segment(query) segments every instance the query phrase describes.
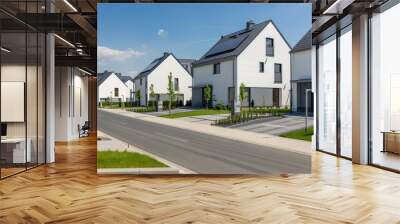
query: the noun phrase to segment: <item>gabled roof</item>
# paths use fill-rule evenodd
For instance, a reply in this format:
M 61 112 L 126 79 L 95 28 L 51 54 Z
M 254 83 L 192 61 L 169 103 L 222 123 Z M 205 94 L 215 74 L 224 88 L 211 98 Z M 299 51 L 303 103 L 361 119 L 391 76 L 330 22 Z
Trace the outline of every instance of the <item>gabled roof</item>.
M 193 63 L 193 66 L 211 63 L 225 59 L 231 58 L 237 56 L 257 37 L 259 33 L 263 31 L 266 26 L 270 24 L 273 24 L 290 49 L 290 45 L 282 34 L 273 22 L 272 20 L 268 20 L 260 23 L 255 24 L 251 27 L 247 29 L 247 28 L 222 36 L 220 40 L 197 61 Z
M 169 53 L 165 52 L 162 57 L 158 58 L 154 60 L 141 72 L 132 80 L 136 80 L 144 77 L 148 75 L 153 71 L 169 56 L 173 56 L 178 63 L 187 71 L 182 64 L 182 60 L 187 61 L 193 59 L 177 59 L 174 55 L 173 53 Z
M 125 83 L 130 80 L 133 80 L 133 78 L 129 76 L 121 76 L 123 75 L 119 76 L 119 77 L 121 80 L 121 81 Z
M 196 61 L 195 59 L 178 59 L 179 62 L 184 63 L 192 63 Z
M 158 65 L 162 63 L 171 53 L 163 53 L 165 54 L 161 57 L 154 60 L 143 70 L 134 78 L 134 80 L 147 76 L 149 74 L 158 67 Z
M 124 76 L 120 73 L 118 73 L 107 71 L 102 72 L 104 73 L 98 73 L 97 76 L 97 83 L 98 87 L 100 85 L 106 80 L 113 74 L 114 74 L 125 84 L 128 80 L 132 80 L 132 77 L 128 76 Z
M 105 71 L 102 73 L 98 73 L 97 76 L 97 84 L 98 86 L 102 84 L 109 76 L 113 74 L 113 72 Z
M 312 43 L 312 33 L 310 29 L 296 44 L 291 51 L 291 53 L 293 53 L 305 50 L 311 49 Z

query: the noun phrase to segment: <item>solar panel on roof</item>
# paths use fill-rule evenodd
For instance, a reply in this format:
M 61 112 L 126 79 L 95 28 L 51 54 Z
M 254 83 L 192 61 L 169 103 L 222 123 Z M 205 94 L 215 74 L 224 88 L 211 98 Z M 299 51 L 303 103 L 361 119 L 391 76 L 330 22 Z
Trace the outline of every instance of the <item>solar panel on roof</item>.
M 223 39 L 208 52 L 206 56 L 207 57 L 213 56 L 225 52 L 231 51 L 237 48 L 249 35 L 249 33 L 243 33 L 245 34 L 238 35 L 231 37 L 227 37 L 225 40 Z
M 154 68 L 154 66 L 156 66 L 159 62 L 160 59 L 154 61 L 146 67 L 142 72 L 145 72 L 150 70 Z

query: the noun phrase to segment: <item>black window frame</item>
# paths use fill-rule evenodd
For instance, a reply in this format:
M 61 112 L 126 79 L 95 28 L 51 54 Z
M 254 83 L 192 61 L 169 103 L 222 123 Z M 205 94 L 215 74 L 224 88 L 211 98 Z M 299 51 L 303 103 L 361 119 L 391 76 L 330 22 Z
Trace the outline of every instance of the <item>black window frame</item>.
M 174 89 L 175 91 L 179 91 L 179 78 L 174 78 Z
M 266 56 L 274 56 L 274 39 L 272 38 L 267 37 L 266 40 Z M 271 45 L 270 47 L 268 41 L 271 41 Z
M 119 97 L 119 88 L 114 88 L 114 97 Z
M 213 66 L 213 72 L 214 76 L 216 74 L 221 74 L 221 68 L 220 63 L 214 63 Z
M 260 73 L 264 73 L 265 69 L 265 65 L 264 62 L 259 62 L 259 71 Z
M 280 63 L 274 63 L 274 83 L 282 83 L 282 64 Z M 277 70 L 277 66 L 279 66 L 279 71 L 280 69 L 279 73 Z M 276 77 L 280 76 L 280 78 L 279 79 Z

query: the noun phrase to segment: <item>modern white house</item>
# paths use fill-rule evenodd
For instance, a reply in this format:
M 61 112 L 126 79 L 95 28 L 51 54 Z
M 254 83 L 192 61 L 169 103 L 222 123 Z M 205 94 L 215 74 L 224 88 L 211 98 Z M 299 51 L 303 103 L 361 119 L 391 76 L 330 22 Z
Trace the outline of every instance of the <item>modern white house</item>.
M 193 106 L 198 107 L 204 107 L 204 89 L 207 84 L 212 88 L 212 101 L 210 106 L 215 106 L 215 104 L 234 105 L 236 111 L 239 107 L 240 103 L 239 96 L 240 85 L 243 83 L 246 87 L 248 99 L 241 103 L 244 106 L 250 105 L 259 106 L 290 106 L 290 53 L 291 47 L 272 21 L 270 20 L 256 24 L 252 21 L 248 21 L 244 29 L 225 35 L 221 36 L 220 40 L 205 53 L 198 61 L 194 62 L 192 67 L 193 77 Z
M 97 103 L 110 100 L 113 102 L 134 102 L 134 84 L 132 78 L 128 76 L 123 76 L 119 73 L 104 71 L 103 73 L 99 73 L 97 77 L 98 94 L 98 98 Z
M 156 59 L 149 64 L 142 72 L 137 75 L 134 79 L 135 90 L 140 92 L 140 105 L 148 105 L 148 101 L 164 101 L 168 99 L 168 90 L 167 92 L 168 84 L 168 76 L 172 73 L 173 84 L 176 94 L 176 99 L 179 105 L 186 105 L 186 103 L 192 99 L 192 91 L 190 87 L 192 86 L 192 76 L 190 75 L 189 68 L 187 68 L 182 64 L 180 60 L 175 57 L 172 53 L 165 52 L 162 57 Z M 151 99 L 150 94 L 150 88 L 153 84 L 153 90 L 156 95 L 155 99 Z M 192 63 L 184 63 L 189 65 L 187 67 Z
M 306 96 L 308 99 L 308 112 L 313 113 L 313 107 L 312 84 L 311 80 L 312 74 L 311 70 L 312 64 L 311 60 L 312 52 L 311 48 L 312 42 L 312 34 L 311 29 L 300 39 L 292 49 L 290 53 L 291 57 L 291 111 L 296 112 L 305 112 L 306 104 Z

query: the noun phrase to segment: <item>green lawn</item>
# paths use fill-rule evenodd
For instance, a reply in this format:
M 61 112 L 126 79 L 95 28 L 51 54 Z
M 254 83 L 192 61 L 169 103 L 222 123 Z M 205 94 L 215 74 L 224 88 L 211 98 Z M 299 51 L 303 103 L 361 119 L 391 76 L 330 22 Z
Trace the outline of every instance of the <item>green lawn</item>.
M 165 115 L 161 115 L 160 117 L 171 118 L 171 119 L 178 118 L 194 116 L 208 115 L 223 114 L 227 114 L 231 112 L 229 110 L 225 110 L 205 109 L 201 109 L 199 110 L 190 111 L 186 112 L 182 112 L 174 113 L 170 115 L 169 114 Z
M 167 167 L 166 165 L 146 155 L 138 153 L 123 151 L 124 152 L 110 151 L 102 151 L 97 153 L 97 167 L 100 168 L 144 168 L 163 167 Z
M 313 128 L 311 127 L 309 128 L 307 128 L 307 132 L 305 134 L 304 129 L 301 129 L 293 131 L 279 135 L 282 137 L 285 137 L 295 139 L 308 141 L 312 141 L 311 140 L 313 133 Z

